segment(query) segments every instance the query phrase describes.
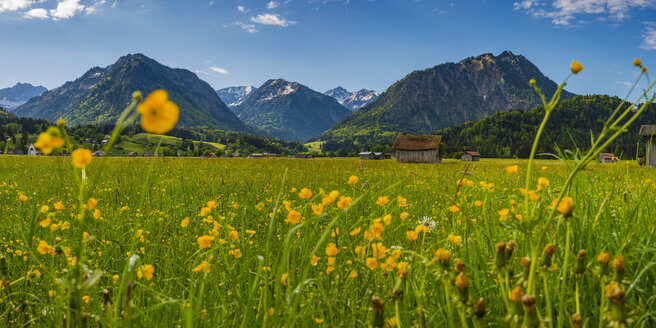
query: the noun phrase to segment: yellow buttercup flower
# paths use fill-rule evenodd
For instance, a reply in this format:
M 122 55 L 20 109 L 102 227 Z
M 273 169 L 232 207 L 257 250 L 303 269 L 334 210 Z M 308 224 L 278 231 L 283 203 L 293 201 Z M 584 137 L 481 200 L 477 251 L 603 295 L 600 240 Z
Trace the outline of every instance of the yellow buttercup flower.
M 43 255 L 50 254 L 54 254 L 54 248 L 51 246 L 46 242 L 42 240 L 39 243 L 39 245 L 37 247 L 38 252 Z
M 199 265 L 192 269 L 193 272 L 204 272 L 209 273 L 210 271 L 210 267 L 208 262 L 206 261 L 202 261 Z
M 333 243 L 329 243 L 325 250 L 327 256 L 336 256 L 339 251 L 335 244 Z
M 305 199 L 310 199 L 312 195 L 312 191 L 306 188 L 302 188 L 299 194 L 298 194 L 300 198 Z
M 293 210 L 289 212 L 286 220 L 284 221 L 291 224 L 296 224 L 300 221 L 301 217 L 301 213 L 295 210 Z
M 72 153 L 72 157 L 74 166 L 78 168 L 84 168 L 90 164 L 92 158 L 92 154 L 91 151 L 87 149 L 80 148 L 75 150 Z
M 513 165 L 511 166 L 507 166 L 505 169 L 506 173 L 510 174 L 514 174 L 518 172 L 518 167 L 517 165 Z
M 288 273 L 283 273 L 281 279 L 281 283 L 285 286 L 287 286 L 287 283 Z
M 86 204 L 86 210 L 93 210 L 97 204 L 97 200 L 93 198 L 89 198 Z
M 64 146 L 64 139 L 61 138 L 61 133 L 59 129 L 51 126 L 44 132 L 40 133 L 37 140 L 34 144 L 34 146 L 42 151 L 45 155 L 49 155 L 54 150 L 63 146 Z
M 578 62 L 579 61 L 573 60 L 571 64 L 571 71 L 573 74 L 577 74 L 581 71 L 583 70 L 583 66 Z
M 141 265 L 137 270 L 137 275 L 140 279 L 145 277 L 146 280 L 150 280 L 153 278 L 154 270 L 154 266 L 152 265 Z
M 230 237 L 231 241 L 233 241 L 237 240 L 239 237 L 239 235 L 237 231 L 233 230 L 229 232 L 229 239 Z
M 214 237 L 207 235 L 202 236 L 198 237 L 197 241 L 199 245 L 199 249 L 202 249 L 211 247 L 212 242 L 214 239 Z
M 168 95 L 166 91 L 160 89 L 152 92 L 147 97 L 142 103 L 137 106 L 137 110 L 141 115 L 141 127 L 145 132 L 157 134 L 164 134 L 172 130 L 177 122 L 179 117 L 179 109 L 177 105 L 168 99 Z
M 22 194 L 20 194 L 18 199 L 20 200 L 18 201 L 25 202 L 28 200 L 28 197 Z
M 635 58 L 632 63 L 633 65 L 637 67 L 641 66 L 641 60 L 639 58 Z
M 386 205 L 388 202 L 389 201 L 387 196 L 381 196 L 380 198 L 379 196 L 376 202 L 377 205 L 382 206 Z
M 57 210 L 63 210 L 65 208 L 62 202 L 60 201 L 54 204 L 54 208 Z
M 378 263 L 376 258 L 374 257 L 370 257 L 366 259 L 366 266 L 370 268 L 372 270 L 376 269 L 378 267 Z
M 314 205 L 314 204 L 311 206 L 313 211 L 316 215 L 321 215 L 323 213 L 324 209 L 322 204 L 318 204 Z
M 566 217 L 571 216 L 574 206 L 574 200 L 570 197 L 564 197 L 560 202 L 557 207 L 557 211 L 561 214 Z
M 349 185 L 353 185 L 357 183 L 359 180 L 360 179 L 356 176 L 350 176 L 348 182 Z

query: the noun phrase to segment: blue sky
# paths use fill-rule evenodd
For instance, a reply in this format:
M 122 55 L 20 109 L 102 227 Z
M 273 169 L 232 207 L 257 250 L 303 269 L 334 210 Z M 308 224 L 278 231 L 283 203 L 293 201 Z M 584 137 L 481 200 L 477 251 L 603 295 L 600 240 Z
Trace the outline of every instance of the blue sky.
M 601 93 L 624 96 L 638 72 L 631 64 L 632 59 L 639 56 L 647 67 L 656 70 L 656 0 L 542 0 L 514 1 L 470 0 L 284 0 L 270 1 L 240 0 L 196 0 L 178 1 L 156 0 L 0 0 L 0 89 L 22 81 L 53 88 L 78 77 L 93 66 L 107 66 L 126 53 L 142 53 L 169 66 L 189 69 L 216 88 L 238 85 L 259 85 L 271 78 L 281 78 L 302 83 L 321 92 L 339 85 L 353 91 L 364 88 L 382 91 L 412 71 L 485 53 L 498 54 L 506 49 L 525 56 L 540 68 L 543 73 L 557 82 L 567 76 L 571 59 L 578 59 L 586 69 L 571 80 L 567 89 L 579 94 Z

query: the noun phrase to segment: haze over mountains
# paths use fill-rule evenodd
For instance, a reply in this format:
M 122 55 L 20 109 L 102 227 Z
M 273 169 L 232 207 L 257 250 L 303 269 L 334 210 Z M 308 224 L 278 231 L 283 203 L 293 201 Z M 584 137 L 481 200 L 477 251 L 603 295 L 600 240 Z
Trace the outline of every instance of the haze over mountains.
M 47 91 L 46 87 L 40 86 L 34 86 L 28 83 L 18 83 L 12 87 L 5 88 L 0 90 L 0 107 L 2 107 L 9 111 L 14 109 L 23 104 L 33 97 L 38 96 Z
M 248 124 L 261 129 L 275 137 L 290 140 L 301 141 L 321 133 L 351 113 L 333 98 L 317 92 L 297 82 L 292 82 L 281 79 L 275 79 L 266 82 L 254 92 L 240 105 L 233 109 L 240 119 Z
M 428 133 L 464 122 L 481 119 L 497 112 L 518 109 L 524 110 L 538 106 L 541 100 L 527 82 L 533 77 L 549 98 L 558 86 L 523 56 L 505 51 L 497 56 L 486 54 L 467 58 L 457 63 L 445 63 L 423 70 L 412 72 L 380 94 L 364 89 L 353 93 L 341 87 L 319 93 L 300 83 L 281 79 L 269 80 L 259 87 L 243 86 L 215 90 L 189 70 L 169 68 L 141 54 L 127 55 L 108 67 L 94 67 L 79 78 L 32 98 L 12 111 L 15 115 L 47 119 L 53 121 L 63 117 L 69 124 L 112 124 L 130 101 L 132 92 L 138 89 L 146 95 L 153 90 L 162 88 L 168 91 L 171 99 L 179 105 L 181 112 L 179 126 L 203 126 L 228 131 L 241 131 L 271 136 L 292 141 L 314 140 L 337 141 L 343 140 L 388 141 L 399 132 L 414 133 Z M 574 94 L 564 91 L 562 99 L 573 98 Z

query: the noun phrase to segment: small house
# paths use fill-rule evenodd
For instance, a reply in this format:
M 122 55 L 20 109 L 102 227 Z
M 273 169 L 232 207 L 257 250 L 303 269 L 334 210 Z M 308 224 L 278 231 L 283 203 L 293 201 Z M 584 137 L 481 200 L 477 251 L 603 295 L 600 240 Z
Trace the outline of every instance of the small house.
M 645 143 L 646 150 L 645 151 L 645 164 L 650 167 L 656 167 L 656 125 L 644 125 L 640 127 L 639 135 L 642 136 Z
M 231 153 L 229 157 L 238 158 L 238 157 L 242 157 L 242 154 L 240 153 Z
M 252 153 L 248 155 L 248 158 L 263 158 L 264 156 L 264 154 L 260 153 Z
M 276 153 L 264 153 L 264 156 L 268 158 L 274 158 L 278 157 L 278 154 Z
M 147 150 L 149 151 L 144 152 L 143 157 L 152 157 L 154 156 L 154 152 L 151 150 Z
M 439 154 L 439 148 L 441 140 L 441 135 L 411 135 L 403 133 L 399 133 L 392 147 L 396 150 L 396 158 L 397 162 L 410 163 L 442 163 Z
M 600 153 L 598 156 L 598 162 L 601 163 L 616 163 L 617 161 L 617 159 L 613 153 Z
M 94 151 L 92 154 L 93 157 L 103 157 L 105 154 L 105 152 L 103 151 Z
M 464 161 L 479 161 L 480 159 L 480 154 L 474 151 L 465 151 L 465 153 L 461 156 L 461 160 Z
M 310 153 L 300 153 L 295 155 L 295 158 L 304 159 L 309 159 L 314 158 L 314 155 Z
M 126 155 L 129 157 L 136 157 L 137 155 L 137 153 L 135 152 L 131 152 Z
M 384 154 L 381 152 L 360 152 L 358 155 L 360 159 L 369 160 L 380 160 L 385 159 L 385 154 Z
M 39 154 L 38 153 L 36 149 L 32 143 L 30 145 L 29 143 L 27 155 L 31 156 L 35 156 Z

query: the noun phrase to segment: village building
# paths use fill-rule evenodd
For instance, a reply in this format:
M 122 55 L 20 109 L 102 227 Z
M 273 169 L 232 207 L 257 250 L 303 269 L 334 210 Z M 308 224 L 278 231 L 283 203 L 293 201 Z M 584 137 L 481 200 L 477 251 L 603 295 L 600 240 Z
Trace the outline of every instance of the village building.
M 479 161 L 481 156 L 480 155 L 478 152 L 472 151 L 465 151 L 465 153 L 461 156 L 461 160 L 464 161 Z
M 38 153 L 36 149 L 32 143 L 30 143 L 28 147 L 28 150 L 27 155 L 31 156 L 35 156 L 39 154 Z
M 640 127 L 639 135 L 642 136 L 645 143 L 645 156 L 644 165 L 651 167 L 656 167 L 656 125 L 644 125 Z
M 126 155 L 129 157 L 136 157 L 137 155 L 137 153 L 135 152 L 131 152 Z
M 150 150 L 149 150 L 145 152 L 144 151 L 143 157 L 153 157 L 154 155 L 154 151 Z
M 240 157 L 243 155 L 240 153 L 231 153 L 229 157 L 235 158 Z
M 358 155 L 360 159 L 367 160 L 378 160 L 385 159 L 385 155 L 381 152 L 360 152 Z
M 397 162 L 410 163 L 441 163 L 439 152 L 439 148 L 441 140 L 441 135 L 411 135 L 403 133 L 399 133 L 392 147 L 396 150 L 396 158 Z
M 248 155 L 248 158 L 263 158 L 264 156 L 264 154 L 260 153 L 252 153 Z
M 617 159 L 613 153 L 600 153 L 598 156 L 598 162 L 601 163 L 616 163 L 618 159 Z
M 94 151 L 92 154 L 93 157 L 101 157 L 105 155 L 105 152 L 103 151 Z
M 314 155 L 310 153 L 300 153 L 295 155 L 295 158 L 304 159 L 309 159 L 314 158 Z
M 264 153 L 264 156 L 268 158 L 274 158 L 278 157 L 278 154 L 274 153 Z

